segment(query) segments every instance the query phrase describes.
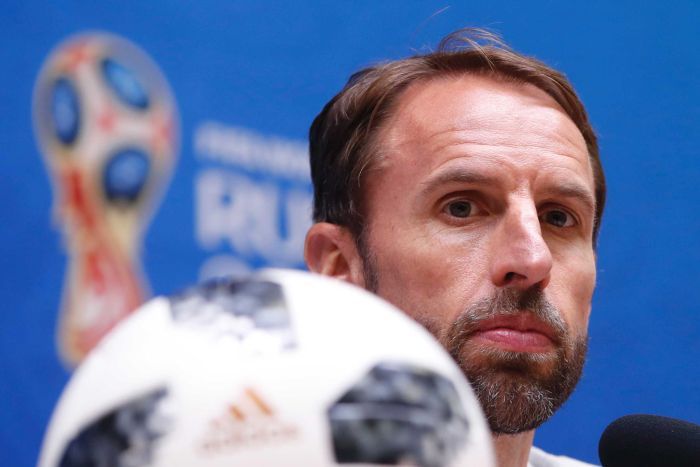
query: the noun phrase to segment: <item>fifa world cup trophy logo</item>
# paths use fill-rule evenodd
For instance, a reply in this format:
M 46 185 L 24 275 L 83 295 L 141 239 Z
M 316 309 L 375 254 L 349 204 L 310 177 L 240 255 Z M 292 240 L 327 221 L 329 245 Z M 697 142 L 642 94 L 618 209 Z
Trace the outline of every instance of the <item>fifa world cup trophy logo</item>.
M 35 131 L 54 189 L 54 216 L 64 235 L 68 261 L 58 333 L 58 347 L 63 360 L 70 365 L 76 365 L 114 325 L 144 301 L 148 289 L 139 259 L 143 236 L 149 220 L 170 177 L 177 155 L 177 118 L 175 102 L 166 81 L 145 53 L 124 39 L 103 33 L 94 33 L 74 37 L 59 45 L 48 57 L 36 82 L 33 107 Z

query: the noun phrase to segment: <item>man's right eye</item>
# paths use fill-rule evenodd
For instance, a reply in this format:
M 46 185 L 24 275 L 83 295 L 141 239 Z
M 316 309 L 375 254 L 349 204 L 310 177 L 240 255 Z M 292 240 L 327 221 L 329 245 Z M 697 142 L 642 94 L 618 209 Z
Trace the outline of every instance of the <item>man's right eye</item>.
M 462 200 L 454 201 L 446 205 L 445 210 L 448 214 L 454 217 L 459 218 L 465 218 L 469 217 L 472 213 L 473 205 L 470 201 Z

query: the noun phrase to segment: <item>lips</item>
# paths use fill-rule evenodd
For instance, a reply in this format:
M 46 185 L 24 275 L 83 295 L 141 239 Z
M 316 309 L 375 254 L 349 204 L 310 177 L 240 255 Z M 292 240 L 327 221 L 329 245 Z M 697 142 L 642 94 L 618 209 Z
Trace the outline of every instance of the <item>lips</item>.
M 512 315 L 499 316 L 482 321 L 477 326 L 475 331 L 472 335 L 472 339 L 485 345 L 496 346 L 505 350 L 520 352 L 547 352 L 556 346 L 560 342 L 553 328 L 529 312 L 523 312 Z

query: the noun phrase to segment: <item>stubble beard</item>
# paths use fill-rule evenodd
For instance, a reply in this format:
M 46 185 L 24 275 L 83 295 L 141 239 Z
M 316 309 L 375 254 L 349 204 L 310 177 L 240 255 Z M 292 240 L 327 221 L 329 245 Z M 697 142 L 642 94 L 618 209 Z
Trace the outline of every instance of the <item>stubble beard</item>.
M 492 297 L 480 300 L 468 307 L 449 328 L 440 340 L 470 382 L 483 409 L 492 432 L 496 434 L 517 434 L 537 428 L 554 414 L 573 392 L 581 376 L 587 350 L 587 334 L 572 337 L 555 306 L 549 303 L 540 289 L 534 287 L 526 291 L 511 289 L 502 289 Z M 554 332 L 555 350 L 545 353 L 517 352 L 491 347 L 473 345 L 471 338 L 477 331 L 482 321 L 498 316 L 516 315 L 522 313 L 531 313 L 537 319 L 548 325 Z
M 413 317 L 438 339 L 457 363 L 470 383 L 481 405 L 491 430 L 496 435 L 517 434 L 535 429 L 552 416 L 563 404 L 573 392 L 581 376 L 587 351 L 587 332 L 575 337 L 568 331 L 557 308 L 548 301 L 538 286 L 525 291 L 514 289 L 501 289 L 491 297 L 480 300 L 469 306 L 445 332 L 432 320 L 418 316 Z M 473 346 L 470 338 L 478 331 L 481 322 L 497 316 L 517 315 L 521 313 L 530 313 L 550 327 L 555 333 L 555 351 L 546 353 L 516 352 L 493 347 Z M 378 293 L 380 278 L 376 266 L 376 257 L 361 244 L 359 249 L 363 259 L 364 275 L 366 288 L 371 292 Z

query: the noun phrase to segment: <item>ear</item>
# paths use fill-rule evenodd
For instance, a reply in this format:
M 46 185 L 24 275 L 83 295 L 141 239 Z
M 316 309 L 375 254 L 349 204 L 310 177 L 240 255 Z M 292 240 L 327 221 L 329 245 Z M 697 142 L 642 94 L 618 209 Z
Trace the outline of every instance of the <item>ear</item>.
M 357 249 L 355 239 L 346 227 L 324 222 L 320 222 L 313 225 L 309 230 L 305 239 L 304 258 L 310 271 L 340 279 L 361 287 L 365 289 L 365 284 L 362 259 Z

